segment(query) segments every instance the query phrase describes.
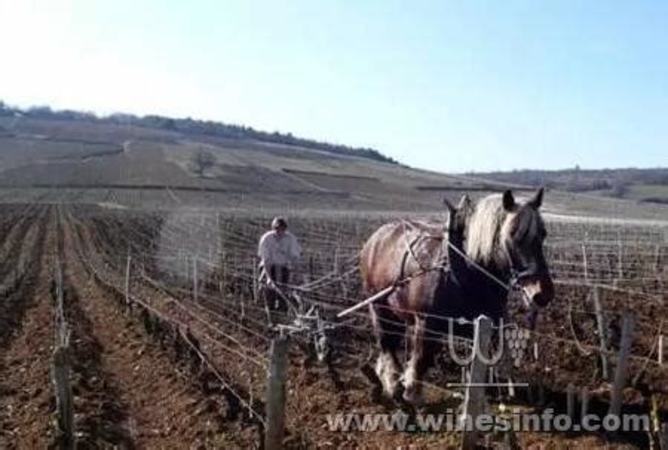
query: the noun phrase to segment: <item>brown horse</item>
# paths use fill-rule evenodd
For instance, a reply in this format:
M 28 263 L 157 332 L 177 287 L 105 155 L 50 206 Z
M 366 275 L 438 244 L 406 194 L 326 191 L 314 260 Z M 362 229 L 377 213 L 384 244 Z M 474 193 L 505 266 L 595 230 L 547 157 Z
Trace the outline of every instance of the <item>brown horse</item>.
M 451 208 L 447 227 L 415 221 L 394 222 L 383 225 L 368 239 L 361 252 L 360 264 L 363 284 L 367 294 L 371 295 L 393 285 L 397 286 L 393 291 L 370 306 L 372 320 L 380 349 L 375 371 L 387 396 L 393 397 L 398 393 L 400 368 L 396 353 L 400 346 L 408 325 L 412 325 L 410 340 L 410 357 L 403 375 L 403 399 L 416 404 L 420 398 L 420 379 L 432 363 L 437 349 L 436 335 L 447 331 L 447 322 L 443 317 L 473 319 L 483 314 L 497 321 L 504 316 L 508 290 L 499 281 L 506 285 L 518 283 L 535 305 L 544 306 L 553 298 L 554 290 L 542 247 L 546 234 L 545 227 L 539 212 L 544 192 L 541 188 L 531 200 L 517 203 L 510 191 L 485 197 L 473 207 L 464 197 L 457 209 Z M 467 254 L 465 259 L 448 247 L 448 242 Z M 449 259 L 450 270 L 440 270 Z

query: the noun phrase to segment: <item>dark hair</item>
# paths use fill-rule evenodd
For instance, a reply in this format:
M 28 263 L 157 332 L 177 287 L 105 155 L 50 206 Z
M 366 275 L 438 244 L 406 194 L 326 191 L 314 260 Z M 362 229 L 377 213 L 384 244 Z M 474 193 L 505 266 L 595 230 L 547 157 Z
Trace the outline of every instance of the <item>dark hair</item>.
M 275 217 L 272 221 L 272 229 L 283 228 L 287 228 L 287 224 L 286 220 L 282 217 Z

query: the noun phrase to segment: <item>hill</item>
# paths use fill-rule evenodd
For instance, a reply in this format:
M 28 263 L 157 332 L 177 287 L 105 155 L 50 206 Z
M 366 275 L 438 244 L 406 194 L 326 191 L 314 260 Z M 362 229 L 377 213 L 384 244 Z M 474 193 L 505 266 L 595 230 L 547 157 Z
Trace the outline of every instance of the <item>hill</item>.
M 256 130 L 252 127 L 186 118 L 182 119 L 151 115 L 140 117 L 130 114 L 121 113 L 103 117 L 91 113 L 69 110 L 56 111 L 46 106 L 23 109 L 9 106 L 0 100 L 0 117 L 19 117 L 99 124 L 122 125 L 129 125 L 159 130 L 178 132 L 191 135 L 200 135 L 240 140 L 251 139 L 264 142 L 297 146 L 339 154 L 358 156 L 385 162 L 396 163 L 393 159 L 386 156 L 374 149 L 368 148 L 352 147 L 339 144 L 334 144 L 296 137 L 289 133 L 269 132 Z
M 402 211 L 425 212 L 441 211 L 441 200 L 445 196 L 456 202 L 464 191 L 478 196 L 512 187 L 521 193 L 534 189 L 513 182 L 444 174 L 411 168 L 391 161 L 353 152 L 340 152 L 299 144 L 289 144 L 242 136 L 231 137 L 141 125 L 133 122 L 115 123 L 103 120 L 80 120 L 59 118 L 39 118 L 26 115 L 5 115 L 0 118 L 0 202 L 62 202 L 91 203 L 120 208 L 158 208 L 163 209 L 199 207 L 245 209 L 251 208 L 280 211 L 309 209 L 343 211 Z M 546 210 L 555 214 L 588 215 L 624 218 L 668 219 L 668 207 L 576 194 L 553 189 L 546 197 Z
M 643 202 L 668 204 L 668 168 L 654 168 L 644 169 L 630 168 L 616 169 L 584 170 L 577 167 L 572 169 L 550 171 L 542 170 L 523 170 L 503 172 L 479 173 L 475 175 L 480 178 L 499 182 L 514 183 L 531 186 L 545 186 L 569 192 L 577 192 L 608 197 L 633 200 Z

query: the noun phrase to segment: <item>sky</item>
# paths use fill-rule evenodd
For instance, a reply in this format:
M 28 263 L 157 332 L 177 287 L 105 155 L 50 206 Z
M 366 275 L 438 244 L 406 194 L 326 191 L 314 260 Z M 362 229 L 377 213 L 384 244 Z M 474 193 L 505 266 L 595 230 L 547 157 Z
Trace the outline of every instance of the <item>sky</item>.
M 103 114 L 122 112 L 208 119 L 349 145 L 372 147 L 410 166 L 445 172 L 536 169 L 668 166 L 668 3 L 664 1 L 525 0 L 359 1 L 176 1 L 168 0 L 60 1 L 0 0 L 0 99 L 15 106 L 49 105 L 57 109 L 78 109 Z

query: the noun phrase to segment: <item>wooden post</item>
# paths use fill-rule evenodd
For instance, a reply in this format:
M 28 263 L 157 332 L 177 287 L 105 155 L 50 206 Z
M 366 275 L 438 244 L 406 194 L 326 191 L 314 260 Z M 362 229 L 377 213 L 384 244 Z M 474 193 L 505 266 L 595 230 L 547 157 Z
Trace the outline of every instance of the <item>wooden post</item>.
M 64 297 L 62 268 L 59 258 L 56 262 L 56 271 L 55 275 L 56 287 L 55 336 L 55 347 L 53 355 L 53 379 L 56 395 L 57 420 L 58 430 L 58 445 L 60 449 L 67 450 L 75 448 L 73 402 L 70 378 L 69 337 L 69 332 L 64 311 Z
M 541 378 L 538 382 L 538 404 L 541 406 L 545 405 L 546 401 L 545 391 L 545 387 L 544 383 Z
M 74 420 L 72 394 L 70 382 L 70 365 L 68 347 L 58 345 L 53 353 L 53 379 L 56 391 L 57 415 L 57 419 L 59 435 L 59 448 L 64 449 L 74 449 Z
M 622 392 L 626 383 L 628 362 L 628 358 L 630 351 L 633 338 L 633 330 L 634 322 L 633 317 L 627 310 L 623 316 L 621 343 L 616 365 L 614 381 L 611 396 L 611 402 L 609 410 L 609 414 L 619 416 L 621 412 L 622 400 Z
M 184 253 L 183 255 L 184 271 L 184 275 L 186 286 L 187 288 L 187 284 L 189 280 L 190 275 L 189 270 L 188 258 L 187 254 Z
M 606 322 L 600 300 L 599 288 L 594 288 L 592 297 L 594 302 L 594 306 L 597 322 L 597 329 L 599 337 L 599 351 L 601 359 L 602 377 L 605 381 L 609 379 L 609 370 L 607 354 L 607 343 Z
M 573 384 L 569 383 L 567 387 L 567 392 L 566 390 L 567 398 L 567 415 L 573 420 L 575 417 L 575 388 Z
M 588 262 L 586 248 L 585 244 L 582 244 L 582 249 L 583 265 L 585 282 L 589 284 L 589 279 Z
M 129 252 L 128 253 L 126 262 L 125 279 L 125 297 L 126 305 L 130 303 L 130 286 L 131 264 L 131 256 Z
M 588 413 L 589 403 L 589 392 L 587 388 L 588 387 L 583 387 L 581 391 L 581 403 L 580 414 L 581 422 Z
M 663 364 L 663 355 L 664 349 L 663 351 L 664 345 L 664 337 L 663 335 L 659 335 L 658 340 L 658 356 L 657 354 L 658 363 L 661 367 Z
M 333 261 L 333 272 L 338 275 L 339 269 L 339 246 L 337 245 L 334 250 Z
M 254 410 L 253 412 L 252 408 L 254 401 L 253 383 L 254 381 L 253 373 L 248 358 L 246 354 L 244 354 L 245 363 L 246 369 L 248 376 L 248 391 L 249 395 L 248 408 L 248 416 L 250 420 L 253 416 Z
M 508 377 L 508 386 L 507 384 L 508 390 L 508 397 L 510 398 L 514 398 L 515 396 L 515 390 L 514 383 L 511 377 L 509 375 Z M 512 367 L 511 365 L 510 372 L 512 372 Z
M 315 269 L 314 265 L 315 265 L 314 259 L 314 255 L 310 255 L 309 258 L 308 277 L 308 282 L 310 282 L 315 279 Z
M 193 258 L 192 262 L 193 266 L 193 297 L 195 302 L 198 302 L 198 262 L 196 254 Z
M 266 416 L 267 423 L 266 425 L 264 446 L 265 450 L 274 450 L 281 449 L 284 434 L 285 422 L 285 390 L 287 370 L 287 337 L 280 336 L 271 341 L 270 356 L 270 366 L 268 376 L 266 398 L 267 405 Z
M 252 299 L 254 304 L 258 304 L 259 300 L 258 297 L 259 297 L 258 293 L 259 289 L 259 281 L 258 264 L 256 264 L 255 258 L 251 258 L 252 272 Z M 269 268 L 265 266 L 266 275 L 269 276 Z
M 220 260 L 221 262 L 221 275 L 220 273 L 221 281 L 221 294 L 223 294 L 227 285 L 227 267 L 226 269 L 227 259 L 225 250 L 221 250 Z
M 659 446 L 661 450 L 668 450 L 668 423 L 663 423 L 659 432 Z
M 492 324 L 491 319 L 480 315 L 475 321 L 475 327 L 473 343 L 474 359 L 472 363 L 469 378 L 469 382 L 465 393 L 463 413 L 462 419 L 467 423 L 470 420 L 471 425 L 475 425 L 476 418 L 485 411 L 485 387 L 484 385 L 487 367 L 482 358 L 488 359 L 488 351 L 492 328 Z M 464 430 L 461 448 L 464 450 L 475 449 L 480 434 L 473 426 L 473 430 Z
M 621 237 L 621 233 L 618 237 L 618 278 L 620 282 L 622 281 L 624 277 L 623 266 L 623 247 Z

